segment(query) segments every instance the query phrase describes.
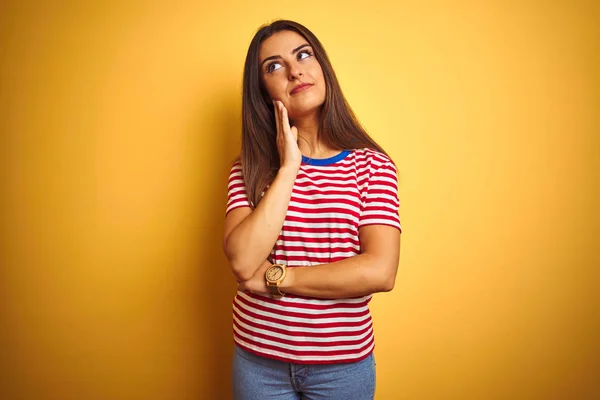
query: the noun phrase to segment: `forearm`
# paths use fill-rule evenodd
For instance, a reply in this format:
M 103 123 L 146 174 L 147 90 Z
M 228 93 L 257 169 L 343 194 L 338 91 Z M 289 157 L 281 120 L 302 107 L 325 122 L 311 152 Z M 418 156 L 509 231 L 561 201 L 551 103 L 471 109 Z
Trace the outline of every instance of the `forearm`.
M 238 225 L 232 231 L 227 238 L 225 245 L 225 253 L 237 277 L 242 280 L 249 279 L 269 255 L 278 238 L 285 219 L 297 172 L 295 168 L 281 168 L 262 199 L 256 208 Z
M 287 275 L 281 286 L 281 292 L 317 298 L 344 298 L 364 296 L 378 292 L 386 292 L 393 289 L 398 263 L 390 260 L 383 261 L 378 257 L 368 254 L 361 254 L 337 262 L 308 267 L 297 267 L 287 268 Z

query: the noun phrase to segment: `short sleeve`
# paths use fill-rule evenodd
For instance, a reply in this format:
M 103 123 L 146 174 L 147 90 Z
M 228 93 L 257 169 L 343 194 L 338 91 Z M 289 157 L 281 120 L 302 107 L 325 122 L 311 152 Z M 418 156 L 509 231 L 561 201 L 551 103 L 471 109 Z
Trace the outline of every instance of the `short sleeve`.
M 230 171 L 228 183 L 228 198 L 226 212 L 226 216 L 231 210 L 242 207 L 250 207 L 242 174 L 241 163 L 237 160 L 233 165 Z
M 397 174 L 396 167 L 392 162 L 388 161 L 381 165 L 371 173 L 368 179 L 363 198 L 358 227 L 370 225 L 386 225 L 395 227 L 402 232 L 399 215 L 399 204 Z

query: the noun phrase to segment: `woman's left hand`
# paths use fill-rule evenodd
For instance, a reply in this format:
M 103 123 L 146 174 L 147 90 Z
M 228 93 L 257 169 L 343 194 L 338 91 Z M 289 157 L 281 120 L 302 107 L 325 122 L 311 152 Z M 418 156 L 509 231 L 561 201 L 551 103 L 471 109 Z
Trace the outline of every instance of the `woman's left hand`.
M 266 271 L 271 265 L 270 263 L 265 263 L 265 265 L 261 266 L 254 274 L 249 280 L 240 282 L 238 285 L 238 291 L 248 291 L 259 294 L 269 295 L 270 293 L 266 285 L 265 275 Z

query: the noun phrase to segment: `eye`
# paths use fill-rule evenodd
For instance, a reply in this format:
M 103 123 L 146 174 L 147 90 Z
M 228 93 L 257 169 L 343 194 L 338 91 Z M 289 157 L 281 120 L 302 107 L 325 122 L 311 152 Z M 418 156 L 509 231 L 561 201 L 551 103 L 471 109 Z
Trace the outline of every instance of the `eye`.
M 305 59 L 311 57 L 313 54 L 308 50 L 303 50 L 298 53 L 298 59 Z M 301 56 L 304 54 L 306 56 Z
M 275 62 L 268 63 L 266 67 L 266 72 L 269 73 L 270 73 L 280 68 L 281 67 L 281 64 L 281 63 L 275 61 Z M 280 67 L 277 68 L 274 67 L 278 64 Z

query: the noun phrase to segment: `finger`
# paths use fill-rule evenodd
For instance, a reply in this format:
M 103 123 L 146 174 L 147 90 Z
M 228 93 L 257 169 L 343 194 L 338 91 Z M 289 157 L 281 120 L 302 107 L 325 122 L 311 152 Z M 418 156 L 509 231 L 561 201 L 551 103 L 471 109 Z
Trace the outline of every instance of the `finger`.
M 298 131 L 296 127 L 295 126 L 291 127 L 290 128 L 289 116 L 288 118 L 287 107 L 286 109 L 284 105 L 283 108 L 283 115 L 282 117 L 284 129 L 286 133 L 290 132 L 296 142 L 298 139 Z
M 276 126 L 276 132 L 277 136 L 280 136 L 281 127 L 280 126 L 279 110 L 278 101 L 274 100 L 273 99 L 274 111 Z
M 282 121 L 281 120 L 283 129 L 286 131 L 286 132 L 290 130 L 289 118 L 288 117 L 287 109 L 282 103 L 282 113 L 281 117 Z
M 284 114 L 285 107 L 281 101 L 278 101 L 279 124 L 282 135 L 283 137 L 285 133 L 285 123 Z

